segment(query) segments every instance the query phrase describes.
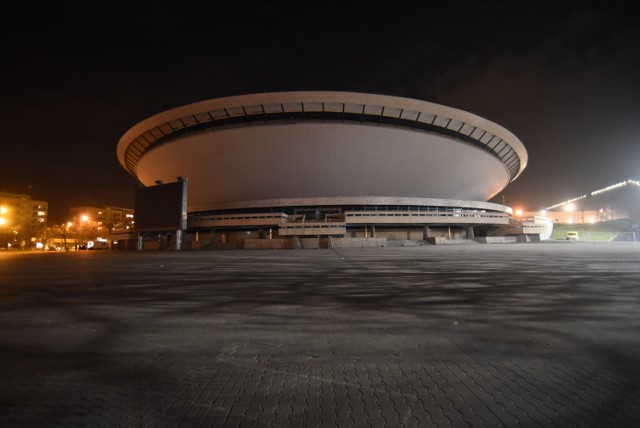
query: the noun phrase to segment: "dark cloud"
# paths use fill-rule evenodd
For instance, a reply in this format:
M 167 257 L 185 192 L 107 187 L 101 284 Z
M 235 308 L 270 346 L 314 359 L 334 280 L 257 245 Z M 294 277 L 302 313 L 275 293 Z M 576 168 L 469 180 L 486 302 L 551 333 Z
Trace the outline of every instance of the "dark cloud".
M 4 141 L 0 169 L 0 189 L 24 192 L 30 187 L 34 197 L 49 200 L 53 218 L 63 218 L 69 204 L 131 205 L 135 181 L 118 164 L 114 150 L 121 135 L 136 123 L 156 113 L 185 104 L 221 96 L 278 90 L 341 90 L 379 93 L 423 99 L 470 111 L 506 127 L 525 143 L 531 158 L 526 172 L 505 190 L 507 203 L 537 207 L 627 178 L 638 178 L 640 155 L 636 139 L 639 130 L 640 66 L 638 19 L 630 6 L 610 5 L 595 8 L 578 3 L 545 4 L 526 2 L 460 2 L 438 5 L 408 2 L 381 7 L 350 4 L 295 5 L 287 9 L 266 2 L 258 5 L 219 5 L 205 10 L 201 3 L 159 8 L 139 3 L 124 6 L 117 3 L 89 8 L 87 3 L 65 3 L 18 11 L 19 5 L 4 6 L 0 61 L 3 86 L 0 120 Z
M 629 178 L 639 178 L 640 149 L 636 137 L 640 128 L 640 82 L 637 78 L 640 71 L 640 55 L 635 47 L 640 38 L 636 28 L 620 27 L 616 21 L 603 20 L 596 11 L 588 10 L 570 16 L 558 26 L 556 32 L 544 32 L 537 43 L 524 52 L 506 51 L 479 64 L 473 55 L 455 67 L 448 69 L 428 83 L 425 92 L 431 99 L 481 115 L 506 127 L 523 141 L 529 152 L 529 165 L 521 177 L 505 189 L 507 203 L 535 209 Z M 502 201 L 502 193 L 494 199 Z

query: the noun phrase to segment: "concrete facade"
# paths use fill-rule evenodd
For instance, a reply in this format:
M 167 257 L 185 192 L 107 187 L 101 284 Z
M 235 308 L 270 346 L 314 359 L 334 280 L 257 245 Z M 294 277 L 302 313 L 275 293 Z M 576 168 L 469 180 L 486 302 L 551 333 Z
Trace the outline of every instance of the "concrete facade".
M 188 239 L 195 232 L 213 231 L 210 244 L 226 245 L 236 240 L 253 239 L 278 239 L 307 236 L 345 238 L 386 236 L 390 239 L 425 239 L 425 227 L 433 226 L 432 236 L 483 235 L 488 228 L 508 224 L 511 210 L 505 206 L 484 202 L 499 192 L 522 172 L 529 158 L 523 144 L 512 133 L 496 124 L 467 112 L 419 100 L 369 94 L 334 92 L 285 92 L 248 95 L 216 99 L 189 105 L 158 114 L 136 125 L 121 138 L 117 152 L 122 166 L 145 186 L 171 182 L 182 176 L 189 181 L 188 210 Z
M 46 229 L 48 221 L 48 202 L 31 199 L 31 195 L 0 192 L 0 248 L 4 249 L 11 248 L 37 248 L 35 244 L 43 244 L 46 239 Z

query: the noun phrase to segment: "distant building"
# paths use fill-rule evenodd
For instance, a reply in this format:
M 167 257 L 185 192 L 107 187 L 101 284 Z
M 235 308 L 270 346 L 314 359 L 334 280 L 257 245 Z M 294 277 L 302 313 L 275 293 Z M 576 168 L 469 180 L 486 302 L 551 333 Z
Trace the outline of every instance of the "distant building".
M 46 236 L 46 232 L 48 217 L 48 202 L 31 199 L 31 195 L 0 192 L 0 247 L 5 248 L 9 247 L 36 248 L 42 244 Z
M 132 228 L 134 220 L 134 210 L 129 208 L 105 206 L 94 207 L 88 206 L 72 207 L 69 211 L 69 221 L 67 224 L 67 236 L 73 239 L 78 244 L 77 249 L 94 249 L 98 248 L 98 244 L 104 245 L 108 248 L 111 236 L 114 230 L 118 230 L 127 226 Z
M 122 224 L 132 223 L 134 216 L 134 210 L 129 208 L 113 207 L 109 206 L 89 207 L 72 207 L 69 211 L 70 221 L 75 224 L 81 224 L 84 222 L 89 222 L 95 226 L 99 231 L 103 229 L 108 232 L 113 228 Z

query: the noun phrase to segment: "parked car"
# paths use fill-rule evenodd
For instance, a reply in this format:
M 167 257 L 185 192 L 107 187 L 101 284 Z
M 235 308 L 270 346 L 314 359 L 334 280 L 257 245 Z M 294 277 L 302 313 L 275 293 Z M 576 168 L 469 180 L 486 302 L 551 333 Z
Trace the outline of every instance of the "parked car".
M 579 233 L 576 231 L 569 231 L 566 236 L 566 240 L 579 240 Z
M 91 241 L 86 242 L 86 246 L 88 250 L 105 250 L 109 249 L 109 244 L 107 240 L 103 238 L 96 238 L 98 239 Z

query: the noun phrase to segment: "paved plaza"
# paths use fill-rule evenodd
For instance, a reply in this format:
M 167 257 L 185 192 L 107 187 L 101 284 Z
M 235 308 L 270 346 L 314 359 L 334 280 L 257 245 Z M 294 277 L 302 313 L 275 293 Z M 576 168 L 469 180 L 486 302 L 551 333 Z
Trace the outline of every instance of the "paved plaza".
M 562 242 L 490 245 L 455 245 L 329 250 L 154 252 L 0 253 L 0 427 L 42 426 L 265 427 L 497 427 L 501 426 L 582 427 L 640 427 L 640 244 L 600 244 Z

